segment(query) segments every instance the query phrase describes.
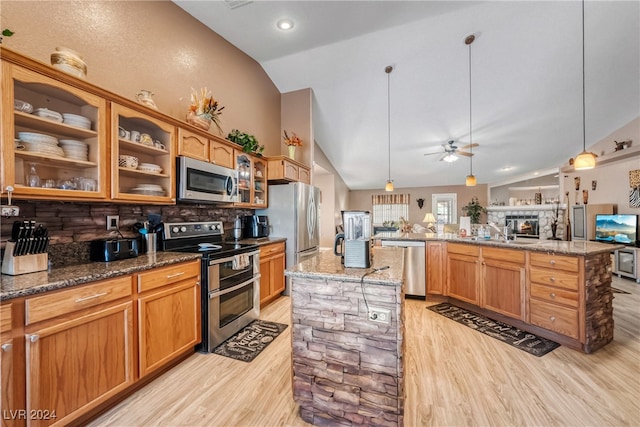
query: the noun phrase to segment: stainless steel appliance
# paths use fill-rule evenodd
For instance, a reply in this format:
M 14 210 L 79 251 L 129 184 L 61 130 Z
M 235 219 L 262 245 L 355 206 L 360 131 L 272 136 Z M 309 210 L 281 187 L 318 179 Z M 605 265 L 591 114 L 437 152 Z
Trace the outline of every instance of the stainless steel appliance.
M 342 211 L 342 218 L 344 233 L 340 233 L 336 235 L 334 243 L 334 254 L 342 257 L 342 261 L 345 267 L 356 268 L 369 268 L 371 265 L 370 255 L 371 239 L 371 216 L 369 211 Z M 339 252 L 338 246 L 342 246 Z
M 318 254 L 319 250 L 319 220 L 318 216 L 320 197 L 320 189 L 306 184 L 297 182 L 288 184 L 269 186 L 268 209 L 261 209 L 254 211 L 258 215 L 268 215 L 269 219 L 270 235 L 286 238 L 286 267 L 288 268 Z M 289 296 L 290 280 L 287 280 L 286 288 L 283 294 Z
M 625 276 L 636 280 L 636 282 L 640 284 L 640 248 L 627 247 L 627 248 L 614 250 L 614 273 L 618 275 L 618 277 Z
M 424 241 L 392 240 L 382 240 L 382 247 L 403 247 L 404 249 L 405 283 L 404 293 L 408 296 L 414 296 L 426 298 L 426 250 Z
M 93 261 L 107 262 L 137 257 L 139 253 L 137 240 L 132 238 L 123 238 L 119 239 L 98 239 L 90 242 L 90 259 Z
M 244 216 L 243 219 L 244 227 L 243 225 L 244 233 L 245 237 L 250 238 L 260 238 L 269 236 L 269 223 L 267 215 L 252 215 L 250 216 Z
M 259 250 L 257 245 L 248 244 L 228 243 L 222 241 L 223 231 L 222 222 L 216 221 L 165 224 L 162 249 L 166 251 L 197 252 L 202 254 L 201 271 L 201 286 L 202 342 L 197 349 L 209 353 L 217 346 L 259 316 L 260 284 L 259 261 Z
M 183 156 L 177 156 L 177 165 L 176 169 L 177 177 L 177 196 L 179 201 L 188 202 L 237 202 L 237 188 L 238 174 L 236 170 Z

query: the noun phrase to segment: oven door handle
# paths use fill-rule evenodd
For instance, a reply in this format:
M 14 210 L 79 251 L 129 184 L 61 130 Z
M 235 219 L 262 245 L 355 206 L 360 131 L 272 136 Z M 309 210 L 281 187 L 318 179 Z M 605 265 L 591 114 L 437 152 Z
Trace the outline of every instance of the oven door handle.
M 209 299 L 212 299 L 234 291 L 242 288 L 249 284 L 258 280 L 261 276 L 260 274 L 256 274 L 250 279 L 242 283 L 226 289 L 218 291 L 214 291 L 209 293 Z
M 220 264 L 231 261 L 233 261 L 234 257 L 234 256 L 224 258 L 216 259 L 209 261 L 209 266 L 213 265 Z M 261 252 L 258 250 L 250 252 L 246 253 L 242 253 L 251 256 L 257 255 Z

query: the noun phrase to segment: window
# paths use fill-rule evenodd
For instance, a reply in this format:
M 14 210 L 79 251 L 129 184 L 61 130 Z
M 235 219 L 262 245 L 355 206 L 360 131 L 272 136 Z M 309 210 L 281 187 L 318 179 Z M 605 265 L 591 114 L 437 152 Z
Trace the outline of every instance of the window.
M 443 193 L 441 194 L 432 194 L 432 209 L 438 225 L 457 223 L 457 193 Z
M 399 222 L 401 217 L 408 221 L 409 203 L 410 198 L 408 194 L 392 194 L 388 195 L 372 195 L 373 213 L 373 225 L 383 225 L 389 222 Z

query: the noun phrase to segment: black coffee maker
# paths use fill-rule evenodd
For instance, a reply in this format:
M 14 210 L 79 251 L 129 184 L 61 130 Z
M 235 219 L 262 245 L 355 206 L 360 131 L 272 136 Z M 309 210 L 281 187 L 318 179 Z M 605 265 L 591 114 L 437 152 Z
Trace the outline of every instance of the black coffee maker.
M 243 233 L 245 238 L 257 238 L 268 237 L 269 233 L 269 223 L 267 215 L 252 215 L 250 216 L 243 216 Z
M 334 243 L 334 255 L 342 257 L 341 260 L 345 267 L 358 268 L 370 268 L 371 264 L 370 256 L 371 220 L 369 211 L 341 211 L 342 215 L 344 232 L 336 235 Z M 340 251 L 337 250 L 340 245 Z

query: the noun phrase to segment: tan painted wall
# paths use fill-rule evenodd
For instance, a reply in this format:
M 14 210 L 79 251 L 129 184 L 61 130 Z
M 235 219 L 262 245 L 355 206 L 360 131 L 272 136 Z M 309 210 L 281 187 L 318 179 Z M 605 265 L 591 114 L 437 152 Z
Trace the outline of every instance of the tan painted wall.
M 475 187 L 457 186 L 442 186 L 424 187 L 396 188 L 393 194 L 410 194 L 409 218 L 405 218 L 412 224 L 418 223 L 424 226 L 422 220 L 427 212 L 432 212 L 431 208 L 432 194 L 437 193 L 457 193 L 458 218 L 463 215 L 461 208 L 470 202 L 473 196 L 478 197 L 480 204 L 487 207 L 487 184 L 480 184 Z M 372 211 L 372 195 L 385 193 L 384 189 L 378 190 L 359 190 L 351 191 L 349 202 L 349 209 L 354 210 L 367 210 Z M 425 199 L 423 208 L 419 209 L 417 202 L 418 197 Z M 482 214 L 480 221 L 482 223 L 486 223 L 486 214 Z
M 312 165 L 313 141 L 312 124 L 311 120 L 312 112 L 312 93 L 311 89 L 304 89 L 296 91 L 282 94 L 282 104 L 281 108 L 282 126 L 282 131 L 286 130 L 289 134 L 294 133 L 302 139 L 302 146 L 296 148 L 295 160 L 299 161 L 307 165 Z M 288 146 L 284 142 L 281 135 L 280 153 L 284 155 L 288 155 Z
M 281 153 L 280 122 L 280 93 L 259 64 L 170 1 L 2 1 L 2 25 L 16 31 L 13 36 L 4 38 L 2 45 L 49 64 L 51 54 L 57 46 L 68 47 L 81 53 L 88 67 L 87 80 L 99 86 L 133 100 L 140 89 L 152 90 L 160 111 L 183 120 L 190 100 L 191 88 L 207 87 L 225 108 L 221 117 L 224 138 L 234 128 L 255 135 L 259 142 L 266 146 L 264 155 L 276 155 Z

